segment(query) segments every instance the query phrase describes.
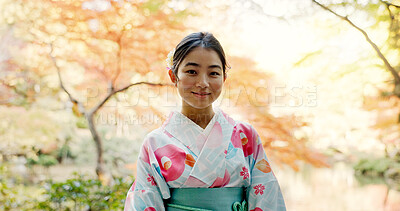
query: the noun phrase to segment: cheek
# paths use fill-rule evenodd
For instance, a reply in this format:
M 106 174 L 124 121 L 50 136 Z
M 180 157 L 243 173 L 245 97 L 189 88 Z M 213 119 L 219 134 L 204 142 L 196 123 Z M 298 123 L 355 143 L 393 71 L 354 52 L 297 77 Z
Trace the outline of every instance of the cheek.
M 193 87 L 195 85 L 195 81 L 194 80 L 190 80 L 189 78 L 182 77 L 184 78 L 180 78 L 180 80 L 178 82 L 178 87 L 182 89 L 187 89 Z
M 221 92 L 223 85 L 223 81 L 216 81 L 210 84 L 215 93 Z

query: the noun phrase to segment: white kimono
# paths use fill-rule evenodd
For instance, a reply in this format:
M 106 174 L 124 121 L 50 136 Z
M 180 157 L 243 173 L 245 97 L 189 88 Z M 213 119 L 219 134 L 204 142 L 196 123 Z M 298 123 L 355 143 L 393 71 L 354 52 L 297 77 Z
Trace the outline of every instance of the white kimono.
M 283 197 L 277 180 L 271 169 L 259 136 L 253 127 L 249 124 L 236 121 L 218 109 L 207 127 L 203 129 L 179 112 L 172 112 L 162 126 L 147 135 L 142 146 L 137 163 L 137 175 L 134 183 L 128 192 L 125 204 L 125 211 L 131 210 L 144 211 L 156 210 L 160 211 L 165 210 L 163 200 L 170 197 L 169 188 L 185 188 L 194 187 L 207 188 L 230 187 L 247 187 L 246 197 L 248 204 L 248 210 L 253 211 L 280 210 L 286 210 Z

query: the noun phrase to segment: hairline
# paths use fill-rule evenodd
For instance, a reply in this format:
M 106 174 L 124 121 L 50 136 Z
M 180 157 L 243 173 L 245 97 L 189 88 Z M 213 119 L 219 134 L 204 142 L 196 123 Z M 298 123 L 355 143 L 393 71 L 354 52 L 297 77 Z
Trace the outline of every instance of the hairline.
M 221 66 L 218 65 L 221 70 L 222 70 L 225 76 L 226 72 L 225 74 L 225 68 L 223 64 L 221 56 L 223 57 L 223 55 L 220 55 L 220 54 L 217 49 L 214 48 L 210 46 L 205 46 L 203 42 L 201 42 L 201 45 L 196 45 L 196 46 L 192 44 L 185 53 L 185 57 L 184 55 L 181 60 L 177 62 L 177 67 L 175 67 L 174 71 L 173 71 L 176 76 L 178 72 L 178 70 L 184 60 L 188 54 L 192 52 L 194 49 L 198 48 L 202 48 L 206 50 L 211 50 L 217 53 L 219 59 L 221 63 Z

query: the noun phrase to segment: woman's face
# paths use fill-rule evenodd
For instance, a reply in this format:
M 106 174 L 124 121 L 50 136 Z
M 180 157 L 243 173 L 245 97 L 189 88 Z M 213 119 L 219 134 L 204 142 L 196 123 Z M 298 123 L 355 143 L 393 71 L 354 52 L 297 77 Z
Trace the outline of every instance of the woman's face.
M 178 80 L 176 85 L 179 93 L 183 101 L 183 106 L 189 106 L 198 109 L 203 109 L 213 105 L 211 104 L 220 96 L 224 81 L 224 76 L 222 67 L 222 63 L 217 53 L 213 50 L 200 47 L 196 47 L 188 54 L 186 56 L 180 64 L 177 72 Z

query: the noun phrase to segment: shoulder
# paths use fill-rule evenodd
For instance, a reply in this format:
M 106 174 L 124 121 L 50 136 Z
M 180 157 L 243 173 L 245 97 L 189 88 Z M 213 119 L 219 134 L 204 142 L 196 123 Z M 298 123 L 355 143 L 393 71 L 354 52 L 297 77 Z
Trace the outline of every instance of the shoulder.
M 162 127 L 158 127 L 160 128 L 157 128 L 149 132 L 145 137 L 146 139 L 154 137 L 158 137 L 158 136 L 162 135 L 163 128 Z
M 236 128 L 246 133 L 247 134 L 251 134 L 255 133 L 255 134 L 257 133 L 255 129 L 252 124 L 249 123 L 244 121 L 238 120 L 235 121 L 236 125 L 235 123 L 235 128 Z
M 242 121 L 236 121 L 236 124 L 233 130 L 232 137 L 231 135 L 231 140 L 233 147 L 237 148 L 241 148 L 243 151 L 244 157 L 248 157 L 251 156 L 254 158 L 262 150 L 262 146 L 261 141 L 258 134 L 252 125 L 246 122 Z
M 252 141 L 257 142 L 258 136 L 258 134 L 254 127 L 249 123 L 248 122 L 240 121 L 236 121 L 235 128 L 234 126 L 234 131 L 236 131 L 236 133 L 242 133 L 241 137 L 242 135 L 246 136 L 249 140 L 254 140 Z
M 158 128 L 153 130 L 146 135 L 144 139 L 143 145 L 152 146 L 158 145 L 164 141 L 162 140 L 165 140 L 169 138 L 168 135 L 162 126 Z
M 250 131 L 255 130 L 253 126 L 249 123 L 244 121 L 236 120 L 235 123 L 236 121 L 235 127 L 240 128 L 242 128 Z
M 226 113 L 221 110 L 220 111 L 221 115 L 226 123 L 229 124 L 231 124 L 233 126 L 233 130 L 234 134 L 236 132 L 243 133 L 247 136 L 253 135 L 253 133 L 256 137 L 257 133 L 254 127 L 249 123 L 244 121 L 236 120 L 235 120 Z

